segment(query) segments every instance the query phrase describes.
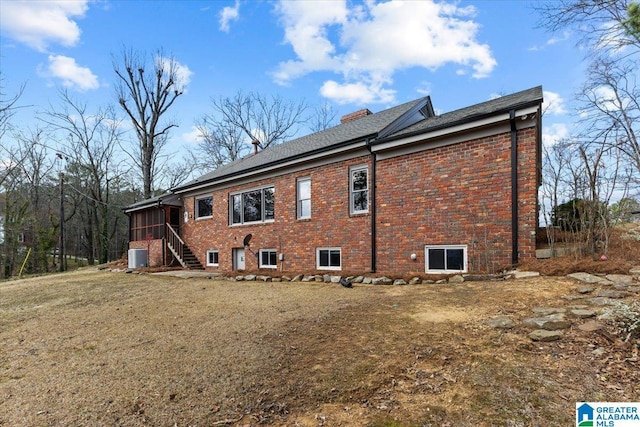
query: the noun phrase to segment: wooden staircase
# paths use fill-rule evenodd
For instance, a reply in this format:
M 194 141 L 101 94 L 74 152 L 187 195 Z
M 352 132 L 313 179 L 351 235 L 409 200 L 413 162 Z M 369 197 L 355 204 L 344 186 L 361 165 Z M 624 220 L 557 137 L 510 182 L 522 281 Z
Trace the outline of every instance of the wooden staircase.
M 174 256 L 183 267 L 193 270 L 204 270 L 204 268 L 197 258 L 172 227 L 167 223 L 167 246 Z

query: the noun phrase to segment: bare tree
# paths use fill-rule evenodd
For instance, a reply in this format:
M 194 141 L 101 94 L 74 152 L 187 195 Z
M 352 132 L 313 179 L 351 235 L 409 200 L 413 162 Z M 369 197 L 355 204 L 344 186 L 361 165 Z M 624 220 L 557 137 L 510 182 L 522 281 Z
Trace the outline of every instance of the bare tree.
M 152 198 L 157 156 L 163 146 L 158 141 L 165 142 L 170 129 L 177 126 L 174 122 L 162 120 L 177 98 L 183 94 L 183 83 L 180 79 L 179 72 L 179 64 L 172 57 L 166 58 L 159 51 L 150 65 L 145 55 L 131 50 L 123 50 L 119 58 L 113 61 L 114 70 L 118 78 L 116 89 L 118 101 L 132 122 L 139 143 L 137 153 L 132 158 L 141 171 L 143 182 L 143 192 L 145 198 Z
M 60 92 L 61 105 L 56 107 L 51 106 L 41 119 L 51 127 L 58 135 L 62 135 L 65 141 L 60 148 L 60 154 L 67 162 L 67 179 L 70 190 L 80 196 L 75 198 L 82 204 L 81 214 L 84 218 L 85 238 L 89 263 L 93 265 L 94 253 L 94 241 L 97 241 L 97 253 L 99 261 L 103 263 L 109 260 L 109 242 L 116 228 L 114 222 L 121 220 L 122 212 L 110 206 L 110 181 L 119 178 L 125 170 L 120 166 L 121 160 L 117 150 L 122 132 L 120 124 L 112 108 L 100 109 L 94 114 L 88 113 L 86 105 L 71 98 L 66 90 Z
M 1 84 L 0 85 L 0 140 L 1 142 L 6 132 L 9 128 L 11 118 L 15 113 L 16 108 L 18 108 L 16 105 L 24 90 L 24 84 L 19 88 L 17 93 L 12 97 L 7 98 L 4 92 Z
M 213 169 L 236 160 L 250 152 L 250 147 L 247 140 L 247 136 L 241 128 L 229 121 L 221 121 L 217 120 L 211 115 L 205 115 L 196 122 L 196 128 L 198 129 L 201 139 L 191 156 L 193 162 L 200 170 L 205 171 Z
M 22 159 L 16 157 L 16 151 L 10 149 L 10 144 L 6 142 L 5 134 L 11 129 L 11 119 L 15 113 L 17 107 L 17 103 L 24 90 L 24 85 L 19 88 L 18 93 L 11 97 L 7 97 L 3 91 L 2 80 L 0 76 L 0 187 L 9 175 L 11 167 L 20 163 Z
M 321 105 L 314 107 L 314 113 L 309 119 L 309 127 L 312 132 L 318 132 L 329 128 L 335 125 L 335 121 L 337 114 L 337 112 L 333 106 L 329 102 L 325 100 Z
M 45 133 L 41 128 L 17 133 L 15 152 L 21 162 L 12 168 L 5 182 L 5 239 L 3 249 L 4 274 L 9 275 L 15 273 L 19 261 L 24 260 L 27 255 L 27 247 L 32 250 L 27 264 L 29 272 L 46 272 L 48 268 L 48 256 L 56 243 L 58 223 L 57 217 L 52 214 L 55 203 L 55 182 L 51 182 L 50 175 L 54 165 L 43 142 Z
M 635 53 L 640 46 L 640 32 L 633 30 L 633 25 L 635 13 L 629 7 L 631 2 L 627 0 L 562 0 L 550 2 L 538 2 L 533 6 L 541 15 L 540 26 L 556 32 L 569 28 L 579 34 L 579 44 L 586 49 L 587 54 L 590 55 L 596 52 L 607 54 L 623 52 L 626 47 L 634 47 Z
M 228 131 L 231 127 L 241 130 L 246 138 L 246 143 L 254 143 L 260 150 L 293 138 L 304 120 L 303 115 L 307 107 L 304 102 L 287 102 L 279 96 L 268 97 L 255 93 L 244 94 L 239 91 L 235 96 L 212 101 L 214 112 L 220 119 L 213 115 L 207 116 L 212 121 L 218 120 L 226 124 L 222 128 Z
M 640 176 L 640 142 L 638 137 L 640 129 L 640 89 L 636 83 L 638 62 L 632 61 L 621 62 L 602 59 L 596 59 L 588 70 L 589 78 L 578 98 L 582 107 L 581 112 L 584 134 L 583 138 L 588 141 L 595 141 L 600 140 L 607 141 L 610 147 L 614 147 L 622 151 Z

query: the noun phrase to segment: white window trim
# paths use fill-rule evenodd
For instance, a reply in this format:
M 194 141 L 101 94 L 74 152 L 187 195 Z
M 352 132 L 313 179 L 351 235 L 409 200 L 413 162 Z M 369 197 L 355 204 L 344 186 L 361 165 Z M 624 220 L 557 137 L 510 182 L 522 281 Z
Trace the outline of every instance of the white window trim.
M 260 249 L 259 252 L 259 268 L 268 268 L 275 269 L 277 268 L 278 258 L 277 250 L 275 249 Z M 262 254 L 265 252 L 275 252 L 276 254 L 276 264 L 274 265 L 266 265 L 262 264 Z
M 275 222 L 275 185 L 265 185 L 263 186 L 257 187 L 240 191 L 229 193 L 228 202 L 229 216 L 228 220 L 229 226 L 233 227 L 253 224 L 270 223 Z M 244 212 L 242 215 L 241 222 L 237 223 L 233 223 L 233 197 L 238 195 L 242 196 L 244 193 L 248 193 L 254 191 L 260 191 L 271 188 L 273 190 L 274 196 L 274 219 L 265 219 L 258 221 L 252 221 L 244 222 Z M 262 207 L 263 211 L 262 213 L 264 217 L 264 206 Z M 263 202 L 264 200 L 264 192 L 263 194 Z M 244 211 L 244 205 L 242 205 L 243 209 Z
M 462 273 L 466 273 L 468 270 L 468 260 L 467 245 L 425 245 L 425 273 L 432 274 L 441 274 Z M 429 249 L 446 249 L 444 250 L 450 249 L 463 250 L 463 270 L 451 270 L 447 269 L 443 270 L 429 270 Z M 446 254 L 445 259 L 446 261 Z
M 342 251 L 340 247 L 320 247 L 316 249 L 316 270 L 331 270 L 338 271 L 342 270 Z M 340 255 L 340 267 L 330 266 L 320 266 L 320 252 L 325 250 L 330 251 L 339 251 Z M 330 260 L 330 255 L 329 258 Z
M 311 178 L 309 177 L 298 178 L 296 184 L 296 201 L 297 219 L 311 219 Z M 301 214 L 302 209 L 301 208 L 301 203 L 302 199 L 300 197 L 300 183 L 309 181 L 309 185 L 310 199 L 309 197 L 310 208 L 309 215 L 305 216 Z
M 219 266 L 219 251 L 217 250 L 207 250 L 206 253 L 206 266 L 212 266 L 216 267 Z M 210 263 L 209 260 L 209 255 L 212 253 L 217 253 L 218 255 L 218 263 Z
M 370 197 L 369 180 L 369 170 L 368 165 L 359 165 L 350 167 L 349 172 L 349 205 L 350 213 L 354 215 L 365 214 L 369 212 Z M 355 192 L 353 188 L 353 176 L 354 172 L 360 171 L 363 170 L 367 172 L 367 189 L 366 187 L 367 195 L 367 208 L 363 210 L 355 210 L 354 201 L 354 194 Z M 362 191 L 361 189 L 356 191 Z
M 211 195 L 199 195 L 201 196 L 196 196 L 194 199 L 194 217 L 196 220 L 212 218 L 213 216 L 213 196 Z M 198 216 L 199 209 L 198 208 L 198 202 L 199 200 L 208 199 L 206 198 L 211 198 L 212 204 L 212 214 L 207 216 Z

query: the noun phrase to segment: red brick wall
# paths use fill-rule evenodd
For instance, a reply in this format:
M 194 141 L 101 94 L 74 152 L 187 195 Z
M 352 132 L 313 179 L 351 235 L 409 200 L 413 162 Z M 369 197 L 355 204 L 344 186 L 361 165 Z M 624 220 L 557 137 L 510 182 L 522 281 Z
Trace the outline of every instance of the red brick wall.
M 493 271 L 511 264 L 512 247 L 511 232 L 511 145 L 510 132 L 379 161 L 377 169 L 377 272 L 425 272 L 425 245 L 467 245 L 468 271 Z M 518 131 L 518 152 L 519 226 L 519 257 L 529 257 L 535 255 L 535 229 L 537 222 L 536 141 L 534 128 Z M 418 255 L 415 261 L 410 259 L 412 253 Z
M 190 218 L 182 227 L 184 239 L 204 266 L 207 249 L 219 250 L 219 270 L 228 271 L 232 269 L 232 248 L 242 248 L 244 237 L 251 232 L 250 249 L 256 253 L 261 249 L 275 249 L 284 255 L 283 263 L 278 262 L 278 268 L 287 271 L 308 271 L 316 269 L 316 247 L 342 247 L 342 270 L 370 272 L 371 251 L 370 215 L 349 216 L 349 168 L 354 165 L 369 164 L 369 156 L 365 156 L 307 170 L 208 193 L 213 195 L 213 217 L 209 219 L 193 220 L 194 197 L 185 197 L 184 202 Z M 271 223 L 229 226 L 229 193 L 246 190 L 273 184 L 275 191 L 275 221 Z M 312 212 L 311 219 L 298 220 L 296 210 L 296 178 L 311 177 Z M 256 256 L 245 250 L 246 270 L 257 270 L 259 265 Z
M 474 272 L 493 271 L 510 265 L 512 256 L 511 232 L 511 141 L 509 132 L 377 161 L 377 272 L 384 274 L 425 273 L 424 245 L 468 245 L 468 270 Z M 316 269 L 316 247 L 338 247 L 342 249 L 342 271 L 367 272 L 371 270 L 371 214 L 352 216 L 349 212 L 349 167 L 357 165 L 368 164 L 370 184 L 372 176 L 370 157 L 366 156 L 220 190 L 199 193 L 213 195 L 213 218 L 194 220 L 194 195 L 184 198 L 184 206 L 189 215 L 188 223 L 182 225 L 182 237 L 202 264 L 206 265 L 206 251 L 210 249 L 219 251 L 219 267 L 206 267 L 228 272 L 233 268 L 232 248 L 242 248 L 244 237 L 251 232 L 250 250 L 245 250 L 246 270 L 258 270 L 258 260 L 250 253 L 265 249 L 274 249 L 285 257 L 283 262 L 278 261 L 278 271 L 310 271 Z M 537 225 L 537 173 L 535 128 L 518 130 L 519 259 L 535 256 L 535 229 Z M 275 222 L 234 226 L 229 225 L 229 194 L 273 185 L 275 190 Z M 311 177 L 312 217 L 306 221 L 296 219 L 296 179 Z M 152 257 L 154 261 L 161 260 L 161 247 L 154 246 Z M 131 247 L 146 247 L 146 242 L 132 242 Z M 418 256 L 415 262 L 409 258 L 414 253 Z
M 141 249 L 148 250 L 149 258 L 149 267 L 163 266 L 163 239 L 154 239 L 149 241 L 131 241 L 129 244 L 129 249 Z

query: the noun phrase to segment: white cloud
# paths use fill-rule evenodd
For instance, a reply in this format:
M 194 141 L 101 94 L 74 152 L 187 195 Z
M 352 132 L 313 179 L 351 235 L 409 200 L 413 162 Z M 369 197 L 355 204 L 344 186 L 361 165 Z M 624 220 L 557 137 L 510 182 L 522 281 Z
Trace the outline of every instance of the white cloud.
M 46 71 L 40 73 L 44 76 L 61 80 L 63 86 L 81 91 L 99 88 L 98 77 L 87 67 L 78 66 L 74 58 L 58 55 L 48 55 L 49 62 Z
M 543 91 L 543 96 L 544 100 L 543 105 L 543 110 L 545 114 L 556 115 L 562 115 L 567 113 L 564 104 L 564 100 L 558 93 L 547 91 Z
M 240 5 L 239 0 L 236 0 L 235 5 L 232 7 L 227 6 L 222 9 L 219 16 L 219 29 L 224 32 L 229 32 L 230 28 L 230 22 L 239 20 L 239 13 Z
M 544 145 L 549 147 L 554 145 L 560 141 L 569 138 L 569 129 L 567 125 L 563 123 L 557 123 L 555 124 L 547 125 L 543 126 L 542 139 Z
M 192 126 L 190 132 L 183 133 L 181 136 L 183 141 L 194 144 L 202 141 L 203 140 L 202 133 L 196 126 Z
M 321 95 L 339 104 L 358 103 L 358 104 L 385 103 L 392 103 L 395 99 L 395 91 L 390 89 L 384 89 L 380 87 L 372 86 L 362 82 L 358 82 L 341 84 L 331 80 L 324 82 L 320 90 Z
M 618 111 L 625 110 L 632 101 L 628 98 L 624 97 L 618 98 L 621 94 L 616 92 L 615 90 L 608 86 L 599 86 L 590 94 L 590 98 L 597 104 L 599 108 L 605 111 Z
M 308 2 L 280 1 L 277 9 L 285 29 L 285 42 L 292 45 L 296 58 L 279 64 L 273 75 L 277 83 L 286 84 L 292 80 L 316 71 L 327 71 L 342 75 L 343 82 L 327 81 L 322 88 L 326 93 L 338 87 L 352 90 L 355 102 L 375 94 L 379 97 L 368 98 L 373 102 L 386 103 L 392 91 L 383 87 L 393 83 L 393 76 L 398 71 L 414 67 L 422 67 L 433 71 L 447 64 L 458 64 L 457 74 L 471 73 L 476 79 L 488 76 L 497 64 L 488 45 L 475 41 L 480 26 L 471 19 L 475 13 L 474 7 L 460 7 L 456 4 L 426 2 L 406 2 L 398 0 L 383 2 L 368 1 L 359 6 L 352 6 L 345 1 L 334 1 L 327 2 L 316 1 Z M 349 102 L 347 95 L 339 97 L 344 102 Z M 364 85 L 369 87 L 365 94 Z
M 426 96 L 430 95 L 432 91 L 432 87 L 431 83 L 426 81 L 423 81 L 419 83 L 418 87 L 415 88 L 416 92 L 424 96 Z
M 174 59 L 165 57 L 158 56 L 156 58 L 157 64 L 162 66 L 166 73 L 175 72 L 176 80 L 176 86 L 179 90 L 186 91 L 186 88 L 191 80 L 191 76 L 194 74 L 187 66 L 180 63 Z
M 57 43 L 67 47 L 76 45 L 80 37 L 80 30 L 73 18 L 82 18 L 88 9 L 88 0 L 62 0 L 56 1 L 50 0 L 48 1 L 3 1 L 0 17 L 0 27 L 8 36 L 44 53 L 50 43 Z
M 567 40 L 571 37 L 572 33 L 569 31 L 565 31 L 559 36 L 555 36 L 547 40 L 544 45 L 540 46 L 541 45 L 534 45 L 527 50 L 532 51 L 540 51 L 544 50 L 548 46 L 552 46 L 559 43 Z

